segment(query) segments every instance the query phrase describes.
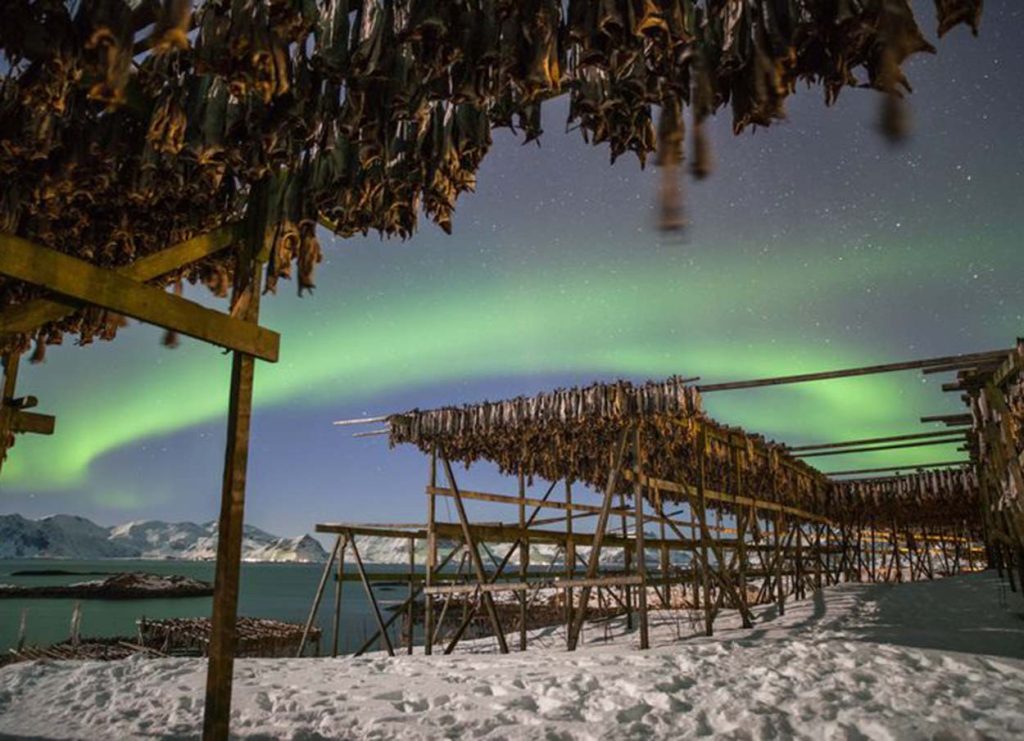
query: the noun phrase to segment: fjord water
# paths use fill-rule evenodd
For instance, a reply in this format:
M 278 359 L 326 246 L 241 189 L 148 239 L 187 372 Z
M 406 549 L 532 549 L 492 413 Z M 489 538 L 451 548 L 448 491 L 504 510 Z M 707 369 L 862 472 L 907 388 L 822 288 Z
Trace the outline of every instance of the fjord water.
M 284 563 L 242 563 L 239 615 L 303 623 L 307 617 L 324 564 Z M 0 562 L 0 583 L 20 585 L 57 585 L 104 578 L 115 573 L 136 571 L 163 575 L 176 574 L 213 582 L 215 565 L 211 562 L 156 560 L 114 560 L 4 559 Z M 80 599 L 82 607 L 81 636 L 86 637 L 128 636 L 134 640 L 137 618 L 158 619 L 178 617 L 209 617 L 213 598 L 119 600 Z M 26 644 L 48 645 L 68 638 L 74 599 L 40 598 L 36 599 L 0 599 L 0 653 L 16 645 L 22 610 L 27 608 Z M 339 651 L 346 653 L 355 651 L 375 630 L 372 610 L 359 582 L 346 582 L 343 593 L 342 621 Z M 317 617 L 319 627 L 323 630 L 322 653 L 330 652 L 331 613 L 334 599 L 333 580 L 329 580 Z M 401 603 L 407 597 L 407 586 L 375 586 L 376 597 L 383 608 Z M 76 573 L 64 575 L 32 574 L 15 577 L 11 572 L 57 570 Z M 398 572 L 399 568 L 368 565 L 367 571 Z M 389 630 L 393 639 L 397 639 L 400 619 Z M 346 572 L 353 569 L 346 563 Z

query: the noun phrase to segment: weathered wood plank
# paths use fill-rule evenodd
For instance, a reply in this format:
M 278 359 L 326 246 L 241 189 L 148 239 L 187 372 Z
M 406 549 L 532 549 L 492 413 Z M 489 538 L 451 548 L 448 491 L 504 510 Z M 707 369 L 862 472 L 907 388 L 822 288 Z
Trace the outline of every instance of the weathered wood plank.
M 120 274 L 8 234 L 0 234 L 0 274 L 41 286 L 69 299 L 94 305 L 207 342 L 271 362 L 277 362 L 279 349 L 279 335 L 254 323 L 245 322 L 124 276 Z M 0 324 L 0 333 L 10 333 L 12 329 L 6 324 Z
M 423 588 L 425 593 L 437 595 L 448 594 L 472 594 L 478 591 L 484 593 L 511 592 L 533 589 L 544 589 L 589 588 L 615 586 L 637 586 L 643 583 L 642 577 L 636 575 L 572 579 L 562 578 L 555 578 L 510 582 L 489 582 L 481 585 L 477 583 L 445 585 L 435 585 Z
M 54 434 L 56 420 L 54 416 L 11 409 L 0 410 L 0 415 L 5 415 L 7 419 L 6 428 L 16 433 L 28 433 L 46 435 Z M 0 424 L 0 429 L 4 428 L 4 424 Z
M 233 354 L 220 513 L 218 523 L 217 555 L 204 711 L 203 739 L 207 741 L 227 739 L 229 730 L 234 659 L 237 631 L 237 614 L 249 441 L 251 423 L 255 360 L 252 356 L 237 351 Z M 246 273 L 235 275 L 235 296 L 244 306 L 240 320 L 255 325 L 259 318 L 261 268 L 255 261 L 245 267 Z
M 525 497 L 522 503 L 534 507 L 600 514 L 601 510 L 599 506 L 551 500 L 545 500 Z M 514 496 L 459 489 L 460 496 L 465 500 L 485 501 L 489 502 L 516 505 L 520 504 L 520 497 Z M 440 487 L 429 487 L 426 493 L 449 497 L 453 497 L 454 493 L 451 489 Z M 611 513 L 615 515 L 627 516 L 631 513 L 626 509 L 612 509 Z
M 113 269 L 115 273 L 138 282 L 147 282 L 214 254 L 233 244 L 237 238 L 237 227 L 227 226 L 212 232 L 197 236 L 161 251 L 143 257 L 128 265 Z M 0 325 L 6 333 L 31 333 L 44 324 L 62 319 L 79 308 L 76 304 L 48 298 L 40 298 L 9 308 L 0 315 Z

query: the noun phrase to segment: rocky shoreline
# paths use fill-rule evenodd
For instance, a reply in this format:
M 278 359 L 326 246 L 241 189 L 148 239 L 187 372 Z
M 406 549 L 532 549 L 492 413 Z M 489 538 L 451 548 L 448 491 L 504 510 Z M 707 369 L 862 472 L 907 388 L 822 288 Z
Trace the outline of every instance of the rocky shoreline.
M 212 596 L 214 587 L 211 583 L 179 575 L 157 575 L 138 572 L 113 574 L 105 579 L 80 582 L 63 585 L 20 585 L 0 584 L 0 598 L 37 598 L 122 599 L 168 598 L 179 598 Z

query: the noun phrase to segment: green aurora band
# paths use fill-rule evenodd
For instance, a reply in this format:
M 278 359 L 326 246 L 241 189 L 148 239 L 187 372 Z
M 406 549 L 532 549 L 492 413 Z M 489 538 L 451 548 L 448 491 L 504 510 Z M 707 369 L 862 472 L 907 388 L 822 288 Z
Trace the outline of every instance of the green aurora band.
M 738 250 L 722 250 L 712 266 L 694 270 L 682 256 L 637 259 L 624 266 L 561 267 L 501 274 L 467 267 L 453 291 L 436 281 L 423 281 L 391 298 L 387 289 L 320 293 L 301 302 L 285 297 L 266 300 L 263 324 L 282 333 L 281 363 L 259 365 L 255 382 L 258 410 L 285 404 L 320 407 L 373 398 L 397 390 L 461 380 L 574 373 L 603 378 L 693 375 L 719 380 L 775 375 L 904 359 L 905 352 L 833 339 L 842 321 L 840 306 L 862 300 L 862 284 L 879 286 L 879 293 L 899 292 L 906 275 L 918 267 L 916 257 L 864 253 L 846 260 L 810 263 L 795 249 L 766 264 L 745 261 Z M 81 484 L 94 460 L 118 448 L 218 419 L 225 412 L 230 359 L 221 351 L 187 340 L 173 353 L 156 346 L 155 331 L 132 327 L 117 342 L 138 345 L 118 353 L 118 367 L 109 369 L 110 349 L 101 345 L 85 350 L 73 347 L 76 383 L 59 383 L 69 361 L 65 350 L 55 352 L 48 363 L 23 374 L 25 394 L 39 383 L 48 389 L 39 409 L 59 416 L 55 438 L 20 437 L 3 473 L 7 483 L 26 491 L 65 489 Z M 898 374 L 706 396 L 706 405 L 715 417 L 792 443 L 913 432 L 919 414 L 958 410 L 959 402 L 939 393 L 937 377 L 925 384 L 918 374 Z M 960 458 L 953 445 L 816 460 L 826 470 L 861 465 L 886 465 Z M 962 350 L 1009 345 L 1020 317 L 1004 316 Z M 935 250 L 934 276 L 957 274 L 957 258 Z

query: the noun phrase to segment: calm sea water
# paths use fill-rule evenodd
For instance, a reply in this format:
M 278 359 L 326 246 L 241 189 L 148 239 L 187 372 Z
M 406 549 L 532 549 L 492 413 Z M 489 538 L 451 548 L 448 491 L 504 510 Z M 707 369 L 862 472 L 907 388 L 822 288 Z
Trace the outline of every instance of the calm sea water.
M 307 617 L 323 569 L 323 564 L 242 563 L 239 615 L 303 623 Z M 136 571 L 158 574 L 177 574 L 214 582 L 214 564 L 210 562 L 115 560 L 0 559 L 0 583 L 24 585 L 64 584 L 101 578 L 112 573 Z M 183 599 L 108 600 L 82 600 L 81 636 L 135 636 L 136 620 L 144 616 L 150 619 L 210 616 L 213 598 L 187 598 Z M 27 608 L 26 643 L 46 645 L 69 637 L 70 620 L 75 599 L 42 599 L 0 599 L 0 651 L 5 652 L 16 644 L 22 610 Z M 353 653 L 376 628 L 370 605 L 359 582 L 346 582 L 342 596 L 342 622 L 339 650 Z M 329 580 L 316 620 L 323 631 L 322 652 L 329 653 L 333 599 L 333 582 Z M 407 597 L 407 586 L 374 586 L 381 607 L 400 604 Z M 74 571 L 75 575 L 37 575 L 13 576 L 12 572 L 44 569 Z M 368 571 L 397 572 L 399 567 L 367 566 Z M 391 637 L 397 641 L 401 618 L 392 626 Z M 102 572 L 102 575 L 84 575 L 84 572 Z M 392 613 L 384 612 L 385 620 Z

